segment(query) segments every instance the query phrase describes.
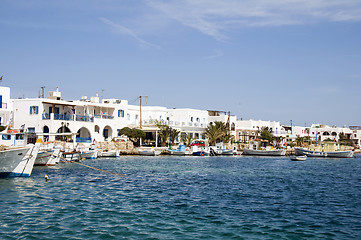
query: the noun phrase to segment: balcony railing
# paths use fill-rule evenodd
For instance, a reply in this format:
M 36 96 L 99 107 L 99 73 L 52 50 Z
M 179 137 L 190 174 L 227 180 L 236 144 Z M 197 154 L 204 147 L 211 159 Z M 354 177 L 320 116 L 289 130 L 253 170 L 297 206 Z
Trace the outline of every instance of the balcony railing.
M 62 120 L 69 121 L 73 121 L 74 119 L 73 115 L 62 114 L 58 114 L 54 113 L 54 120 Z
M 76 115 L 76 121 L 90 122 L 94 122 L 94 117 L 92 116 Z
M 81 143 L 91 143 L 92 142 L 92 138 L 77 137 L 76 138 L 76 142 Z

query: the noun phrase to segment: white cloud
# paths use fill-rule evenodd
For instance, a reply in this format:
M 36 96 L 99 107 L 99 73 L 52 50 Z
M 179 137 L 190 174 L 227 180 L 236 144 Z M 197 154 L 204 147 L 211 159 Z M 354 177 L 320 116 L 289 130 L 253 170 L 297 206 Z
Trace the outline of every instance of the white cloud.
M 146 41 L 140 37 L 133 31 L 132 30 L 121 25 L 115 23 L 105 18 L 100 18 L 101 21 L 108 25 L 112 27 L 115 32 L 119 34 L 126 35 L 131 37 L 139 43 L 140 45 L 145 46 L 151 47 L 159 49 L 160 47 Z
M 266 26 L 276 26 L 300 24 L 323 21 L 361 21 L 361 0 L 242 0 L 176 0 L 148 0 L 146 4 L 159 11 L 178 22 L 184 25 L 195 29 L 218 40 L 223 40 L 227 39 L 226 32 L 229 30 L 241 27 Z

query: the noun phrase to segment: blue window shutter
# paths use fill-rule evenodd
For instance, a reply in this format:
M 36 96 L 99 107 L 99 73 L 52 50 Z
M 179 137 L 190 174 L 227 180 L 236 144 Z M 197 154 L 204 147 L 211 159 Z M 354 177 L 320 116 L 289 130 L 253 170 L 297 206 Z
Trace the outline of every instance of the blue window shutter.
M 0 108 L 2 108 L 2 95 L 0 95 Z
M 30 114 L 33 114 L 33 108 L 34 107 L 30 106 Z
M 121 117 L 125 118 L 124 117 L 124 110 L 121 110 Z
M 35 109 L 35 114 L 38 114 L 38 108 L 40 107 L 36 106 Z
M 120 117 L 121 111 L 122 110 L 118 110 L 118 117 Z

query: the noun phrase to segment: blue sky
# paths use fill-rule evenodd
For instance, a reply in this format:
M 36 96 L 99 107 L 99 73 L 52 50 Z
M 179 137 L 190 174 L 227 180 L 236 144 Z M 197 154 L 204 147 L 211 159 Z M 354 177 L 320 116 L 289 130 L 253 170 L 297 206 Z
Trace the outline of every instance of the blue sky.
M 24 97 L 37 97 L 42 85 L 47 93 L 58 85 L 65 100 L 80 99 L 81 95 L 94 96 L 96 91 L 105 98 L 127 99 L 131 104 L 139 104 L 135 100 L 139 95 L 148 96 L 148 105 L 182 108 L 229 111 L 240 118 L 279 121 L 284 124 L 294 123 L 301 126 L 319 123 L 341 126 L 346 125 L 361 125 L 361 0 L 355 0 L 148 0 L 83 0 L 71 1 L 31 0 L 0 0 L 0 75 L 4 75 L 2 85 L 11 87 L 13 98 Z

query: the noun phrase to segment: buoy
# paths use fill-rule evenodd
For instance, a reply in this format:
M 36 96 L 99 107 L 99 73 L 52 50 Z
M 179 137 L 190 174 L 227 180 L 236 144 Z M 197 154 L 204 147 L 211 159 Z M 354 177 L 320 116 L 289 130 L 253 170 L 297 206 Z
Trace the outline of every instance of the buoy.
M 49 179 L 47 175 L 45 173 L 45 181 L 47 182 Z

